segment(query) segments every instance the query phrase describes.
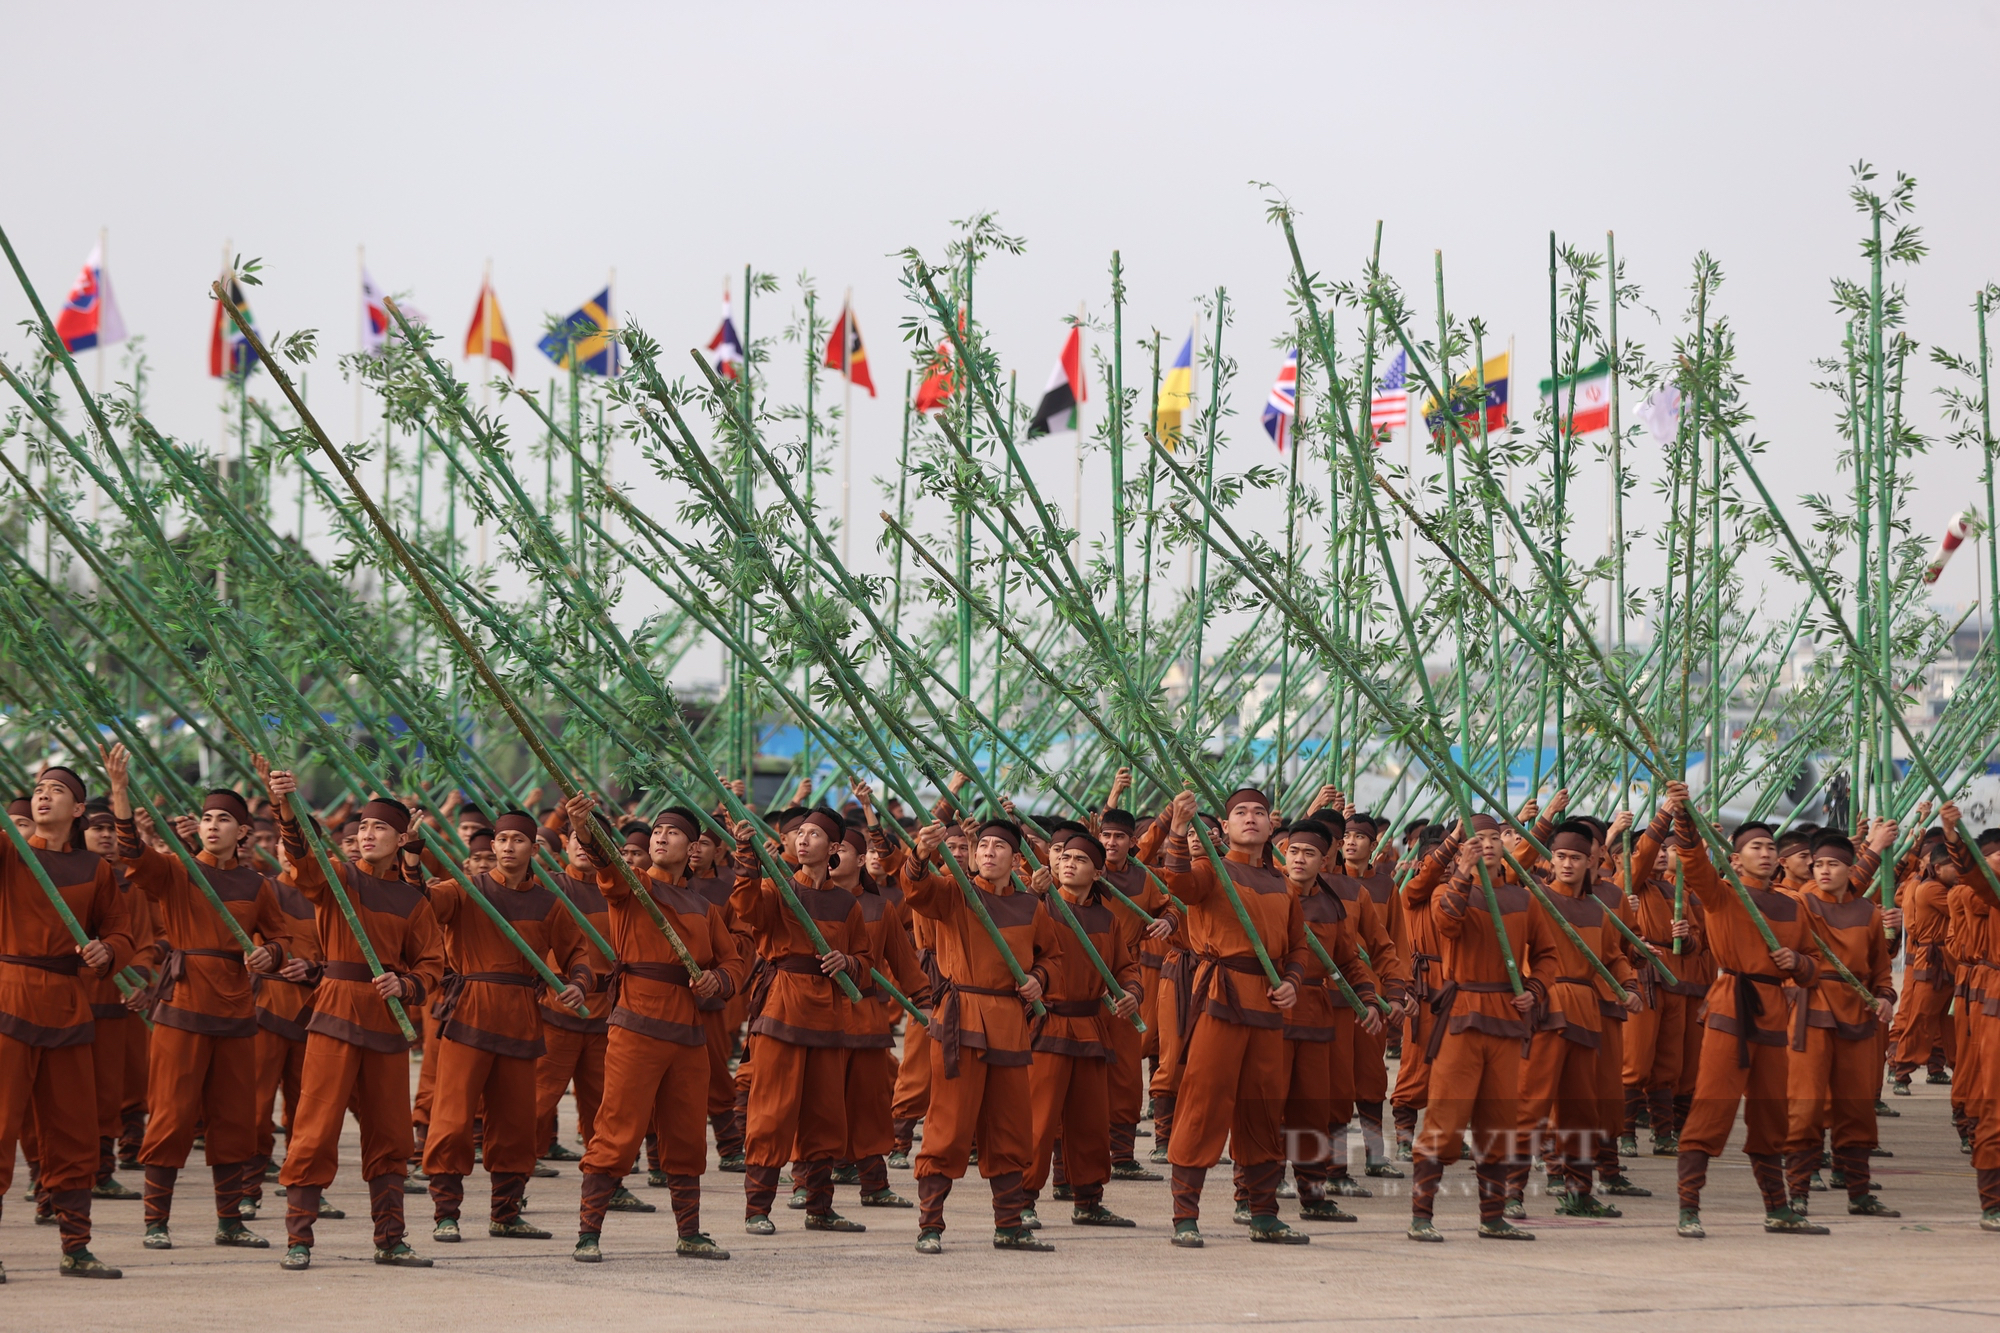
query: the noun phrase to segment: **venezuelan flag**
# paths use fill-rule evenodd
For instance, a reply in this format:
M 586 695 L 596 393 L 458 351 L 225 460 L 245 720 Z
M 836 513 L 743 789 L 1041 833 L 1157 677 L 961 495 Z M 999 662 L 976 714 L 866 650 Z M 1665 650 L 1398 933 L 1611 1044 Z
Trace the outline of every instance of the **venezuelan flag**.
M 1510 354 L 1504 353 L 1487 359 L 1484 364 L 1485 396 L 1484 408 L 1486 429 L 1489 433 L 1503 429 L 1509 419 L 1509 390 Z M 1479 390 L 1479 375 L 1468 370 L 1458 378 L 1453 387 L 1452 406 L 1453 415 L 1469 436 L 1477 432 L 1480 417 L 1473 405 Z M 1435 446 L 1442 448 L 1450 441 L 1450 429 L 1435 397 L 1431 395 L 1423 403 L 1422 414 Z
M 612 329 L 610 290 L 609 286 L 569 315 L 538 343 L 540 350 L 563 369 L 571 369 L 570 356 L 574 354 L 578 371 L 603 376 L 614 376 L 619 373 L 620 365 L 617 346 L 610 336 Z
M 1192 405 L 1192 364 L 1194 335 L 1191 331 L 1161 384 L 1156 410 L 1156 437 L 1170 450 L 1176 449 L 1181 438 L 1183 415 Z

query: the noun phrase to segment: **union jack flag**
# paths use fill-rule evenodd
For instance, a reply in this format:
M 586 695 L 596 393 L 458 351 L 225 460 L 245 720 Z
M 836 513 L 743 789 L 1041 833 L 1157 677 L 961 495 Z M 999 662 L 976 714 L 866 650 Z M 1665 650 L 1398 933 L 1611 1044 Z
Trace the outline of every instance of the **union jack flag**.
M 1285 361 L 1270 392 L 1262 414 L 1263 427 L 1281 454 L 1285 451 L 1289 434 L 1296 415 L 1297 351 L 1293 348 L 1288 353 Z

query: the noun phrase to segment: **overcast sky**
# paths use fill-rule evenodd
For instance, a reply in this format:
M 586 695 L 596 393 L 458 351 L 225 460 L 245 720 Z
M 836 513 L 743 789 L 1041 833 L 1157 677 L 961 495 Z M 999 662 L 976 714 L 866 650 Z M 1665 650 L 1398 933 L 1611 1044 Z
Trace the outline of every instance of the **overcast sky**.
M 1785 496 L 1835 486 L 1833 403 L 1811 388 L 1813 360 L 1839 350 L 1829 277 L 1866 277 L 1848 190 L 1854 161 L 1912 173 L 1931 258 L 1909 274 L 1915 338 L 1970 352 L 1974 290 L 2000 273 L 1990 80 L 2000 21 L 1996 5 L 1495 4 L 858 5 L 167 5 L 19 6 L 0 45 L 0 107 L 11 130 L 0 178 L 0 220 L 53 308 L 103 226 L 125 321 L 148 340 L 157 420 L 189 439 L 214 439 L 218 390 L 205 376 L 210 282 L 226 239 L 267 265 L 253 304 L 264 329 L 320 328 L 329 354 L 354 347 L 357 244 L 382 287 L 408 293 L 458 344 L 489 258 L 528 384 L 552 373 L 531 345 L 545 314 L 571 309 L 617 271 L 616 304 L 674 351 L 713 332 L 723 278 L 751 262 L 787 284 L 756 311 L 761 332 L 790 317 L 801 272 L 833 300 L 852 287 L 882 397 L 855 405 L 856 483 L 894 463 L 904 368 L 897 249 L 939 254 L 954 219 L 988 208 L 1029 247 L 983 270 L 977 311 L 1027 396 L 1040 388 L 1079 301 L 1107 312 L 1109 254 L 1121 249 L 1130 287 L 1127 332 L 1184 335 L 1198 295 L 1226 285 L 1238 313 L 1226 340 L 1242 364 L 1222 467 L 1272 458 L 1256 417 L 1279 360 L 1286 254 L 1251 181 L 1272 181 L 1298 205 L 1308 262 L 1331 277 L 1354 277 L 1379 217 L 1387 269 L 1408 286 L 1428 284 L 1432 251 L 1443 250 L 1452 309 L 1518 341 L 1517 403 L 1547 371 L 1546 235 L 1600 250 L 1607 230 L 1663 321 L 1633 312 L 1624 327 L 1659 356 L 1679 329 L 1691 259 L 1705 248 L 1728 275 L 1716 304 L 1735 323 L 1758 431 L 1772 441 L 1771 478 Z M 1914 467 L 1914 518 L 1932 534 L 1974 496 L 1977 461 L 1945 447 Z M 1605 473 L 1593 462 L 1578 488 L 1578 543 L 1602 550 Z M 1068 438 L 1037 446 L 1033 466 L 1066 507 L 1071 488 Z M 311 376 L 330 425 L 352 431 L 352 400 L 327 365 Z M 1920 428 L 1941 434 L 1928 363 L 1918 366 L 1905 409 Z M 0 294 L 0 349 L 18 359 L 26 303 L 10 282 Z M 1973 560 L 1961 559 L 1937 588 L 1940 600 L 1970 600 Z M 1642 435 L 1634 450 L 1643 479 L 1659 471 Z M 875 511 L 873 488 L 857 485 L 856 516 Z M 1086 503 L 1087 527 L 1109 513 L 1101 492 Z M 1644 486 L 1631 523 L 1658 509 Z

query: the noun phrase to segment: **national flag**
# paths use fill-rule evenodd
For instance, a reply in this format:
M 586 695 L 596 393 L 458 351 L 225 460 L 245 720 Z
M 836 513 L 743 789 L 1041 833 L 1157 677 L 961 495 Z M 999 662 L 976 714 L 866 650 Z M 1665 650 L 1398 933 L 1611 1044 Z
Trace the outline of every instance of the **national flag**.
M 364 267 L 361 274 L 362 326 L 364 351 L 371 354 L 379 350 L 388 337 L 391 321 L 380 291 L 374 283 L 372 277 Z
M 1947 526 L 1938 549 L 1933 555 L 1922 576 L 1924 584 L 1936 583 L 1953 554 L 1964 541 L 1980 529 L 1980 515 L 1976 509 L 1967 509 L 1954 516 Z
M 1666 384 L 1656 389 L 1641 406 L 1637 414 L 1660 445 L 1671 445 L 1677 440 L 1682 403 L 1681 394 L 1677 386 Z
M 729 289 L 726 282 L 721 324 L 707 345 L 716 370 L 724 377 L 733 380 L 740 377 L 745 361 L 744 349 L 733 324 Z
M 943 406 L 955 392 L 955 370 L 950 341 L 943 341 L 934 347 L 930 364 L 915 396 L 914 409 L 920 414 Z
M 1371 400 L 1370 419 L 1371 429 L 1378 432 L 1407 428 L 1409 399 L 1407 351 L 1399 349 L 1395 358 L 1389 365 L 1386 372 L 1378 382 Z
M 825 368 L 840 371 L 849 383 L 863 388 L 874 398 L 875 392 L 862 338 L 850 303 L 844 303 L 841 315 L 830 334 L 824 364 Z
M 1508 421 L 1510 354 L 1503 353 L 1486 360 L 1483 368 L 1486 390 L 1484 409 L 1485 428 L 1490 432 L 1504 429 Z M 1474 404 L 1478 391 L 1479 375 L 1468 370 L 1458 378 L 1453 389 L 1453 413 L 1468 436 L 1476 431 L 1481 417 Z M 1436 446 L 1444 447 L 1451 439 L 1444 415 L 1435 397 L 1427 397 L 1422 407 L 1423 418 Z
M 511 342 L 504 316 L 488 279 L 483 279 L 466 339 L 464 354 L 468 359 L 475 356 L 485 357 L 502 364 L 511 379 L 514 369 Z
M 214 315 L 209 343 L 209 375 L 214 378 L 242 378 L 255 369 L 257 362 L 256 353 L 220 300 L 214 302 Z M 230 298 L 251 328 L 255 328 L 254 317 L 241 286 L 232 273 L 225 273 L 224 278 Z
M 604 376 L 616 376 L 620 371 L 619 350 L 612 336 L 611 292 L 608 286 L 566 318 L 540 341 L 539 346 L 545 355 L 563 369 L 570 369 L 572 355 L 580 372 Z
M 56 331 L 66 350 L 72 353 L 111 345 L 126 339 L 127 332 L 113 296 L 103 259 L 103 247 L 101 241 L 90 253 L 77 280 L 56 320 Z
M 1193 337 L 1192 331 L 1176 356 L 1161 386 L 1156 407 L 1156 437 L 1170 450 L 1175 449 L 1180 439 L 1183 414 L 1191 407 L 1193 383 L 1192 377 Z
M 1077 406 L 1087 399 L 1087 379 L 1083 372 L 1081 356 L 1081 327 L 1073 324 L 1027 430 L 1029 438 L 1049 434 L 1055 430 L 1073 430 L 1077 428 Z
M 1288 437 L 1296 417 L 1297 352 L 1295 348 L 1290 350 L 1267 399 L 1262 415 L 1263 427 L 1281 454 L 1285 451 Z
M 1573 376 L 1538 381 L 1541 398 L 1554 402 L 1553 413 L 1559 419 L 1570 415 L 1573 391 L 1574 419 L 1569 425 L 1568 435 L 1583 435 L 1608 428 L 1610 416 L 1610 369 L 1608 359 L 1601 358 L 1596 362 L 1581 369 Z
M 364 267 L 361 276 L 363 351 L 369 354 L 377 353 L 393 332 L 393 321 L 383 300 L 383 294 L 374 283 L 372 277 Z M 423 313 L 406 300 L 398 300 L 398 308 L 405 319 L 414 324 L 424 324 L 428 322 Z

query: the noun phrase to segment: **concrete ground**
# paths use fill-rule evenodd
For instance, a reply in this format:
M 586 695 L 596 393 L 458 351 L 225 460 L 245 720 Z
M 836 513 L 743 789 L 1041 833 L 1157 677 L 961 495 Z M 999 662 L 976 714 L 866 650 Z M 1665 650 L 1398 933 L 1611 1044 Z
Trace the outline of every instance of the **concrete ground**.
M 18 1187 L 7 1200 L 0 1238 L 9 1284 L 0 1290 L 0 1327 L 12 1332 L 81 1328 L 212 1329 L 216 1327 L 593 1329 L 726 1328 L 794 1321 L 818 1330 L 1133 1328 L 1397 1326 L 1440 1320 L 1465 1329 L 1510 1328 L 1584 1317 L 1627 1333 L 1656 1329 L 1827 1329 L 1917 1323 L 1928 1331 L 2000 1327 L 2000 1237 L 1980 1231 L 1972 1173 L 1948 1123 L 1946 1089 L 1920 1086 L 1882 1133 L 1895 1157 L 1875 1163 L 1883 1199 L 1904 1212 L 1901 1220 L 1849 1219 L 1836 1195 L 1814 1194 L 1815 1219 L 1833 1228 L 1828 1238 L 1767 1237 L 1741 1153 L 1717 1159 L 1704 1209 L 1710 1239 L 1693 1243 L 1674 1236 L 1673 1160 L 1641 1156 L 1627 1168 L 1655 1197 L 1621 1201 L 1623 1220 L 1558 1222 L 1539 1196 L 1528 1201 L 1535 1244 L 1477 1241 L 1470 1170 L 1452 1167 L 1438 1213 L 1446 1245 L 1409 1243 L 1405 1182 L 1372 1180 L 1377 1198 L 1346 1201 L 1359 1225 L 1311 1223 L 1309 1247 L 1254 1247 L 1228 1219 L 1227 1167 L 1208 1190 L 1205 1251 L 1173 1250 L 1165 1183 L 1113 1183 L 1107 1203 L 1140 1223 L 1126 1231 L 1071 1228 L 1066 1207 L 1043 1199 L 1050 1255 L 994 1252 L 983 1183 L 962 1183 L 948 1205 L 947 1253 L 931 1259 L 913 1253 L 914 1213 L 858 1208 L 852 1186 L 838 1191 L 837 1206 L 870 1226 L 866 1235 L 804 1234 L 799 1213 L 778 1209 L 778 1236 L 754 1240 L 740 1231 L 742 1176 L 710 1173 L 705 1225 L 735 1256 L 728 1264 L 676 1260 L 666 1192 L 627 1181 L 660 1211 L 608 1218 L 601 1266 L 570 1261 L 579 1183 L 573 1164 L 531 1186 L 530 1219 L 556 1234 L 549 1242 L 491 1240 L 484 1232 L 484 1176 L 469 1177 L 463 1244 L 432 1244 L 427 1199 L 409 1198 L 413 1244 L 439 1263 L 427 1272 L 375 1268 L 351 1122 L 340 1177 L 327 1196 L 350 1218 L 320 1225 L 315 1266 L 304 1275 L 281 1272 L 282 1205 L 271 1198 L 256 1229 L 275 1241 L 267 1252 L 212 1247 L 199 1165 L 185 1174 L 173 1252 L 143 1251 L 137 1203 L 98 1203 L 96 1253 L 126 1270 L 123 1281 L 89 1283 L 57 1278 L 55 1231 L 35 1226 Z M 890 1173 L 899 1192 L 914 1195 L 908 1172 Z

